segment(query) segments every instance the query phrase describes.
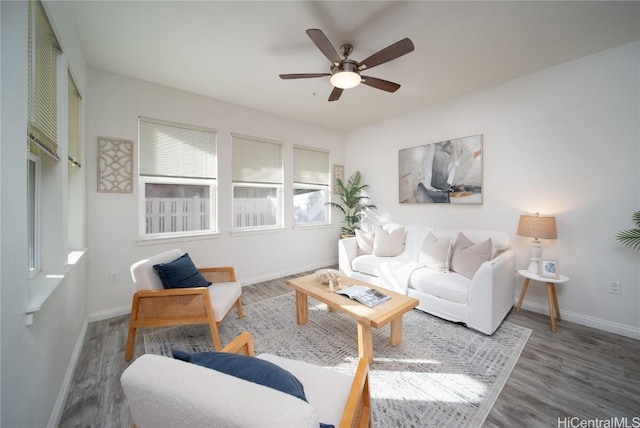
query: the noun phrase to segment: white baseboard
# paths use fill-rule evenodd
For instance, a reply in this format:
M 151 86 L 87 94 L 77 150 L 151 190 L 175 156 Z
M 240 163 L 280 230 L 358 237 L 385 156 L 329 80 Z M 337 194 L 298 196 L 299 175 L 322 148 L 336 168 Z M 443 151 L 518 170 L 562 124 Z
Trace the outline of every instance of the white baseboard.
M 267 274 L 269 275 L 258 276 L 246 279 L 241 279 L 242 286 L 250 285 L 258 283 L 272 280 L 309 271 L 315 270 L 338 264 L 338 259 L 335 260 L 327 261 L 306 266 L 298 267 L 294 269 L 272 273 Z
M 89 314 L 89 322 L 99 321 L 112 318 L 123 315 L 130 314 L 131 310 L 131 304 L 94 312 Z
M 640 327 L 631 326 L 597 318 L 574 312 L 563 310 L 561 307 L 560 311 L 562 319 L 586 326 L 635 339 L 640 339 Z M 549 315 L 549 309 L 547 305 L 529 302 L 524 300 L 521 307 L 524 309 L 534 312 Z M 514 301 L 517 305 L 517 300 Z
M 88 328 L 88 319 L 85 319 L 77 339 L 61 386 L 46 428 L 54 428 L 58 427 L 63 413 L 77 364 L 79 360 L 84 343 Z

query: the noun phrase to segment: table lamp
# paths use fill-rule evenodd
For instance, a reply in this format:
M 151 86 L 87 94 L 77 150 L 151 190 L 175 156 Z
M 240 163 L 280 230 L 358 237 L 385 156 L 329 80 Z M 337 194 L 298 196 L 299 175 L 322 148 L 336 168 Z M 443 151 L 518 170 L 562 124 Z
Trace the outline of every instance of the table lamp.
M 530 263 L 527 270 L 532 273 L 538 274 L 538 263 L 542 252 L 539 238 L 548 239 L 557 239 L 556 222 L 554 217 L 544 217 L 539 215 L 539 212 L 534 215 L 521 215 L 518 226 L 517 235 L 529 237 L 533 238 L 530 251 Z

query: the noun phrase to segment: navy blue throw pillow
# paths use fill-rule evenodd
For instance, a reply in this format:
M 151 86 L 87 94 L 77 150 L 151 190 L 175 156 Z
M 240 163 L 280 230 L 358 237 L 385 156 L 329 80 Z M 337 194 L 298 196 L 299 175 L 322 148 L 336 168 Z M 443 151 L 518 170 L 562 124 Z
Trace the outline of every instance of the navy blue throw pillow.
M 302 383 L 292 374 L 288 371 L 268 361 L 244 355 L 221 352 L 199 352 L 191 354 L 177 350 L 173 350 L 173 357 L 177 359 L 205 367 L 236 377 L 255 383 L 275 389 L 301 399 L 307 401 Z
M 186 253 L 172 262 L 153 265 L 154 270 L 157 272 L 165 289 L 172 288 L 206 287 L 212 284 L 204 278 L 197 269 L 191 259 L 188 253 Z

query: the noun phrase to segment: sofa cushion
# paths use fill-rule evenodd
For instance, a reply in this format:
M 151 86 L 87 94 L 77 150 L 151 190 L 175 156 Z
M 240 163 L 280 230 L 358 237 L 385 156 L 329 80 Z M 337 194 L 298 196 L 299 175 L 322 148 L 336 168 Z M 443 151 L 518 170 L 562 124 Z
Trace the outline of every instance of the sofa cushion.
M 373 248 L 374 234 L 372 233 L 368 233 L 360 229 L 356 229 L 355 232 L 358 248 L 358 254 L 361 255 L 371 254 L 373 252 Z
M 477 244 L 468 239 L 464 233 L 460 232 L 453 247 L 451 258 L 451 270 L 472 279 L 476 272 L 485 261 L 491 260 L 492 252 L 492 246 L 491 239 L 489 238 Z
M 386 224 L 378 227 L 375 231 L 373 249 L 373 255 L 380 257 L 392 257 L 397 256 L 403 253 L 405 248 L 405 229 L 403 226 L 396 224 Z
M 431 231 L 425 238 L 419 254 L 418 262 L 431 269 L 440 272 L 449 272 L 449 265 L 451 245 L 451 238 L 447 236 L 440 238 L 436 237 Z
M 200 274 L 192 261 L 188 253 L 186 253 L 176 259 L 167 263 L 161 263 L 153 265 L 153 269 L 157 272 L 161 279 L 162 283 L 165 288 L 175 288 L 206 287 L 212 284 L 208 281 Z
M 471 284 L 471 280 L 459 274 L 452 272 L 437 272 L 427 268 L 419 268 L 413 272 L 410 278 L 410 287 L 414 289 L 457 304 L 464 304 L 468 303 L 469 288 Z
M 177 359 L 205 367 L 233 376 L 278 390 L 298 398 L 302 400 L 307 401 L 303 385 L 295 376 L 288 371 L 273 363 L 265 360 L 239 354 L 220 352 L 204 352 L 188 353 L 177 350 L 173 350 L 173 357 Z
M 352 262 L 351 270 L 373 276 L 378 277 L 380 276 L 380 266 L 385 263 L 390 259 L 382 257 L 377 257 L 373 255 L 363 255 L 355 258 Z

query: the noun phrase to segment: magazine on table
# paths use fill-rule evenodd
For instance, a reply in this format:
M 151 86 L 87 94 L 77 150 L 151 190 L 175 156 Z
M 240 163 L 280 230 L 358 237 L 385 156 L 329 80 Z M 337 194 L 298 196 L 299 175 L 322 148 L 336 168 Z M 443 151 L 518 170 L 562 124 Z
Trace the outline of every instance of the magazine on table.
M 381 303 L 390 299 L 390 296 L 384 294 L 376 290 L 366 286 L 358 285 L 353 285 L 343 289 L 337 290 L 336 293 L 344 295 L 369 307 L 373 307 Z

